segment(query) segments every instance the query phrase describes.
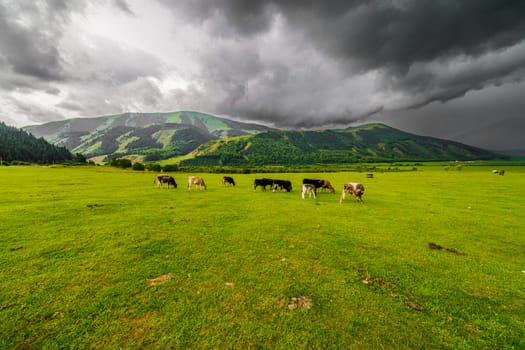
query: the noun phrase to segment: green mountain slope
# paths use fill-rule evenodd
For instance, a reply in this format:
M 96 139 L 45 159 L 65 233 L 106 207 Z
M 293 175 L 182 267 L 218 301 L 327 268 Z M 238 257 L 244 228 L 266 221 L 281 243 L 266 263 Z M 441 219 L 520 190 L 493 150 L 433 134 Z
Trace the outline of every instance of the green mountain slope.
M 185 160 L 180 164 L 187 165 L 253 165 L 331 163 L 396 161 L 428 161 L 490 159 L 497 158 L 497 154 L 474 147 L 455 142 L 411 134 L 380 124 L 370 124 L 364 126 L 340 130 L 298 131 L 273 131 L 221 140 L 210 141 L 198 147 L 193 153 L 193 158 Z
M 41 125 L 24 127 L 25 130 L 37 136 L 41 137 L 58 146 L 63 146 L 72 151 L 84 154 L 86 157 L 103 156 L 107 159 L 132 155 L 144 155 L 146 160 L 152 160 L 163 159 L 188 153 L 206 141 L 267 131 L 272 129 L 260 125 L 237 122 L 203 113 L 186 111 L 167 113 L 129 113 L 93 118 L 80 118 L 48 123 Z
M 66 161 L 70 161 L 75 158 L 66 148 L 54 146 L 42 138 L 37 138 L 23 130 L 8 126 L 0 121 L 0 159 L 4 162 L 10 162 L 14 160 L 27 162 L 46 163 L 58 163 Z

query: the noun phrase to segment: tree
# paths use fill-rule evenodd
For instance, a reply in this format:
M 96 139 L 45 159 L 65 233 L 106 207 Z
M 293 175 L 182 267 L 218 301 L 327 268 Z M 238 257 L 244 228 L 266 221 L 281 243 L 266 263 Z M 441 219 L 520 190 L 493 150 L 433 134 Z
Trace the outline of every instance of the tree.
M 132 169 L 137 171 L 141 171 L 145 170 L 145 168 L 143 164 L 139 162 L 135 162 L 132 167 Z

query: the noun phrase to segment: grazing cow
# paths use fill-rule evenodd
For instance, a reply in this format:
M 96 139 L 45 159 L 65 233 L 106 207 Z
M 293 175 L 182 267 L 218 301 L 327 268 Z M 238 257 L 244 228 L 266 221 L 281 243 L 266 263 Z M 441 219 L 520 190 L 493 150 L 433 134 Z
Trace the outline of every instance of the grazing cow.
M 256 191 L 256 189 L 258 186 L 262 187 L 265 192 L 266 190 L 266 186 L 272 186 L 273 184 L 273 179 L 263 178 L 261 179 L 255 179 L 254 182 L 254 191 Z
M 311 184 L 315 186 L 316 190 L 319 188 L 324 189 L 328 189 L 331 193 L 335 193 L 335 190 L 329 181 L 324 179 L 310 179 L 306 178 L 301 182 L 304 184 Z
M 161 188 L 163 183 L 167 183 L 167 187 L 169 188 L 171 184 L 175 190 L 177 188 L 177 184 L 174 178 L 171 176 L 164 174 L 158 174 L 154 179 L 154 183 L 157 182 L 158 189 L 159 188 Z
M 201 177 L 197 176 L 189 176 L 188 179 L 188 190 L 191 190 L 191 186 L 193 185 L 198 186 L 202 191 L 202 189 L 206 190 L 207 188 L 207 187 L 204 181 Z
M 335 189 L 334 188 L 328 180 L 323 180 L 323 184 L 322 188 L 324 189 L 328 189 L 330 192 L 331 193 L 335 193 Z
M 347 193 L 355 197 L 358 201 L 362 202 L 362 196 L 365 190 L 364 186 L 362 184 L 358 183 L 348 183 L 343 185 L 343 189 L 340 197 L 340 201 L 341 205 L 342 203 L 345 198 Z
M 316 189 L 315 185 L 306 183 L 303 183 L 302 188 L 302 199 L 305 199 L 305 195 L 308 194 L 310 199 L 311 198 L 313 194 L 313 197 L 316 198 Z
M 313 185 L 316 189 L 321 188 L 322 188 L 324 184 L 324 180 L 320 179 L 317 179 L 305 178 L 302 180 L 302 184 L 309 184 Z
M 222 181 L 222 183 L 223 185 L 230 184 L 234 186 L 235 186 L 235 182 L 233 178 L 228 176 L 223 176 Z
M 275 192 L 278 188 L 283 191 L 285 190 L 289 193 L 292 189 L 292 185 L 290 181 L 288 180 L 273 180 L 272 191 Z

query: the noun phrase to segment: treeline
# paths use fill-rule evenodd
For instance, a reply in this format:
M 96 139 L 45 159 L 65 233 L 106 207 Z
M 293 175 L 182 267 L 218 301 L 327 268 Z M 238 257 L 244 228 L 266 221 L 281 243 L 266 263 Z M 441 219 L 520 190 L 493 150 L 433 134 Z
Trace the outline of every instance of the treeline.
M 21 162 L 45 164 L 72 162 L 85 162 L 85 158 L 80 154 L 74 155 L 64 147 L 54 146 L 42 138 L 37 138 L 23 130 L 13 127 L 8 126 L 4 123 L 0 121 L 0 159 L 4 165 L 13 162 Z
M 381 172 L 395 172 L 418 171 L 417 167 L 425 165 L 421 163 L 397 163 L 377 165 L 371 164 L 315 164 L 305 165 L 285 166 L 281 165 L 277 166 L 259 166 L 249 167 L 227 166 L 180 166 L 176 164 L 170 164 L 162 166 L 157 163 L 148 163 L 144 164 L 124 158 L 114 158 L 105 165 L 109 166 L 140 171 L 168 172 L 199 173 L 233 174 L 280 173 L 288 173 L 327 172 L 325 173 L 347 171 L 356 172 Z
M 143 171 L 145 170 L 158 172 L 162 171 L 171 172 L 179 170 L 178 165 L 174 164 L 162 166 L 156 163 L 149 163 L 145 164 L 138 162 L 133 162 L 129 159 L 125 158 L 113 158 L 106 164 L 109 166 L 116 167 L 124 169 L 128 169 L 131 168 L 132 170 Z

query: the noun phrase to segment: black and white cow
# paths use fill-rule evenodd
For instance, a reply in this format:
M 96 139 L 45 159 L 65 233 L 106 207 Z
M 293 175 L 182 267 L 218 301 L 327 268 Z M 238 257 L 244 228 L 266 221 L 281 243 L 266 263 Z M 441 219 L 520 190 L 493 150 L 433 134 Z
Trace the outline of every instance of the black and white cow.
M 222 183 L 223 185 L 230 184 L 234 186 L 235 186 L 235 182 L 233 178 L 229 176 L 223 176 L 222 181 Z
M 273 180 L 272 189 L 273 193 L 274 192 L 278 189 L 282 190 L 283 191 L 291 192 L 292 188 L 292 184 L 291 181 L 287 180 Z
M 164 174 L 158 174 L 154 180 L 154 183 L 157 182 L 157 187 L 160 188 L 162 187 L 162 184 L 167 183 L 167 187 L 169 188 L 171 184 L 175 190 L 177 188 L 177 184 L 174 178 L 171 176 Z

